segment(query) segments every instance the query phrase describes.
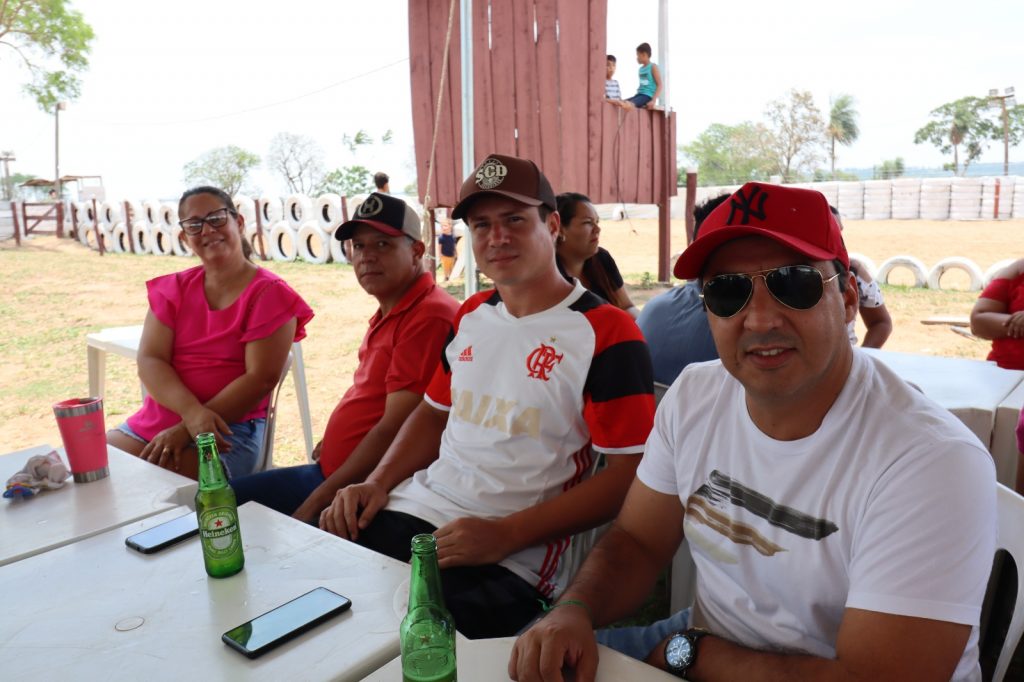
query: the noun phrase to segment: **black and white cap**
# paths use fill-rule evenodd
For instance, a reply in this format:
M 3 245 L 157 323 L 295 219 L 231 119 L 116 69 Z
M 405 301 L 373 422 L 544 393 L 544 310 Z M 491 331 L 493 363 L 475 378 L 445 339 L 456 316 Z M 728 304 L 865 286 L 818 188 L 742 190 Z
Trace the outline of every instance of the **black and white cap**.
M 358 207 L 352 219 L 339 226 L 334 235 L 336 239 L 344 241 L 351 238 L 355 230 L 360 224 L 364 224 L 385 234 L 392 236 L 406 235 L 417 241 L 422 241 L 421 222 L 415 211 L 403 200 L 384 193 L 373 192 Z

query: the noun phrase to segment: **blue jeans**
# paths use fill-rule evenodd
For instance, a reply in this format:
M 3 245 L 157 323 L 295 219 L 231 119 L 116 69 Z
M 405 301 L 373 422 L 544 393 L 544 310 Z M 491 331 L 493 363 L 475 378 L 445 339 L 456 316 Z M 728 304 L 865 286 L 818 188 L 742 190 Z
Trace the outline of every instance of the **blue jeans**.
M 624 100 L 631 103 L 637 108 L 643 108 L 650 102 L 652 98 L 644 94 L 638 93 L 631 97 Z
M 258 418 L 228 425 L 233 434 L 224 438 L 231 446 L 230 451 L 220 453 L 220 459 L 228 477 L 243 476 L 252 472 L 258 461 L 263 443 L 266 424 L 266 418 Z M 115 428 L 128 436 L 143 443 L 149 443 L 146 439 L 133 431 L 125 421 Z
M 691 610 L 687 608 L 651 625 L 620 628 L 603 629 L 595 632 L 597 642 L 635 659 L 643 661 L 657 645 L 671 634 L 688 628 Z
M 255 501 L 286 515 L 290 516 L 325 479 L 318 463 L 274 469 L 232 479 L 230 483 L 235 492 L 238 505 L 250 501 Z

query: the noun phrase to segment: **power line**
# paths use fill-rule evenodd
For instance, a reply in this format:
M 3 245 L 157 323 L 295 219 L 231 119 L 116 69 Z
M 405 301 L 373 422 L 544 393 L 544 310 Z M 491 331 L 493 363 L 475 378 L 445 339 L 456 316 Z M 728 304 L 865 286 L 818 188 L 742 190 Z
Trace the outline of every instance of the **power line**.
M 123 121 L 119 122 L 107 121 L 94 122 L 110 125 L 136 125 L 140 124 L 162 126 L 199 123 L 227 118 L 255 112 L 287 104 L 316 95 L 337 87 L 366 77 L 408 61 L 408 57 L 403 58 L 376 68 L 341 80 L 312 91 L 300 94 L 290 98 L 249 108 L 201 118 L 191 119 L 183 119 L 168 121 Z

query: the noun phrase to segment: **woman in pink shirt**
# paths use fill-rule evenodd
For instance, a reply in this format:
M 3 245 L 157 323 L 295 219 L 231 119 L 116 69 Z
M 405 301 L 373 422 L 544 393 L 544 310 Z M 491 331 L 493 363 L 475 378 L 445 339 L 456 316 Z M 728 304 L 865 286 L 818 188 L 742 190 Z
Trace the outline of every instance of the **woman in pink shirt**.
M 198 187 L 185 192 L 179 203 L 179 216 L 184 238 L 203 264 L 177 273 L 147 281 L 149 307 L 138 351 L 138 374 L 148 393 L 140 410 L 106 435 L 108 443 L 165 468 L 195 478 L 198 463 L 192 440 L 201 432 L 214 432 L 229 477 L 252 473 L 262 445 L 268 396 L 280 377 L 292 343 L 305 337 L 305 325 L 313 316 L 312 310 L 280 277 L 254 264 L 249 258 L 251 251 L 244 237 L 244 220 L 225 191 L 211 187 Z

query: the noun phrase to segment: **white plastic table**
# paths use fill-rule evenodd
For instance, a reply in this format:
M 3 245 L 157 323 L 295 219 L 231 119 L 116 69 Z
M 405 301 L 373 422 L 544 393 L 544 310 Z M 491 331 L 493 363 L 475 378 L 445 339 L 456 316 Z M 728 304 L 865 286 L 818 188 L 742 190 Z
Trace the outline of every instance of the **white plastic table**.
M 1002 369 L 993 363 L 971 359 L 930 356 L 873 349 L 862 349 L 886 364 L 904 379 L 916 385 L 928 397 L 953 413 L 976 434 L 986 448 L 991 448 L 997 408 L 1003 401 L 1024 379 L 1024 371 Z
M 992 442 L 990 449 L 996 462 L 997 472 L 997 480 L 1012 489 L 1016 488 L 1020 455 L 1017 447 L 1016 434 L 1016 429 L 1021 411 L 1024 406 L 1024 382 L 1021 383 L 999 404 L 996 414 Z
M 70 477 L 63 488 L 43 492 L 31 498 L 22 500 L 0 498 L 0 566 L 96 535 L 189 502 L 194 495 L 195 484 L 192 480 L 148 463 L 108 445 L 109 476 L 101 480 L 85 483 L 75 483 Z M 31 455 L 49 453 L 51 446 L 45 445 L 0 456 L 0 482 L 4 482 L 23 467 Z M 58 451 L 66 464 L 67 459 L 61 447 Z M 4 588 L 5 599 L 11 592 Z M 5 580 L 0 572 L 0 585 Z
M 405 608 L 403 587 L 410 567 L 251 502 L 238 508 L 246 562 L 243 572 L 221 580 L 207 577 L 197 537 L 148 556 L 126 548 L 123 539 L 137 531 L 189 511 L 182 508 L 0 568 L 0 582 L 4 587 L 4 608 L 0 610 L 0 652 L 4 679 L 91 680 L 360 680 L 399 654 L 398 627 Z M 222 644 L 220 634 L 321 585 L 352 599 L 351 609 L 253 661 Z
M 90 396 L 103 397 L 105 390 L 105 374 L 106 354 L 110 352 L 135 361 L 142 332 L 142 325 L 131 326 L 106 328 L 86 336 Z M 314 446 L 311 417 L 301 344 L 293 343 L 291 351 L 292 361 L 290 368 L 295 388 L 307 457 L 311 455 Z M 145 396 L 144 387 L 141 394 Z
M 456 647 L 459 680 L 495 682 L 508 679 L 507 666 L 515 637 L 469 640 L 458 634 Z M 675 681 L 679 678 L 599 644 L 599 664 L 596 678 L 597 682 L 666 682 Z M 402 679 L 400 659 L 396 658 L 383 668 L 366 678 L 366 682 L 395 682 Z

